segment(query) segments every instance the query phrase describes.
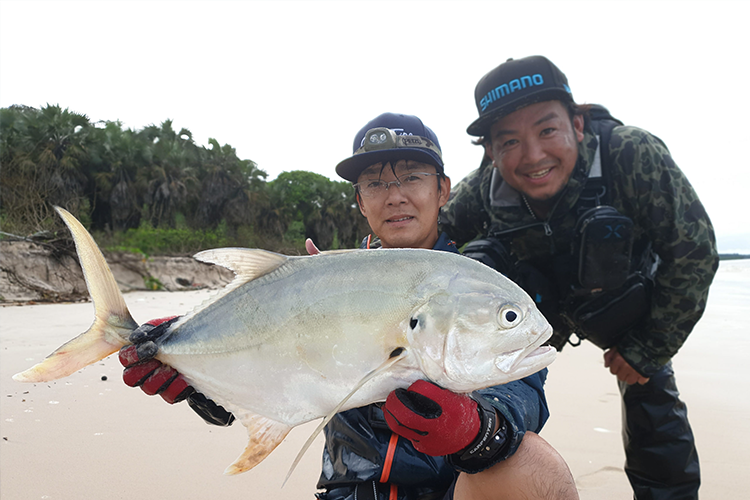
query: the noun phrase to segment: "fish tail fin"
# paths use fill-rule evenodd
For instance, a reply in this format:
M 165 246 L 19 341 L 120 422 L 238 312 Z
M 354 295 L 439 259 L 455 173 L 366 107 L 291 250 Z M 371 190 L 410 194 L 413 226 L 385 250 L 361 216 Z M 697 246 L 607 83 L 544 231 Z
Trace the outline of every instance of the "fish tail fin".
M 116 282 L 101 252 L 93 239 L 80 222 L 68 212 L 61 208 L 54 207 L 72 233 L 87 286 L 95 308 L 95 320 L 87 331 L 60 347 L 40 363 L 27 370 L 13 376 L 14 380 L 22 382 L 41 382 L 53 380 L 67 376 L 115 352 L 128 343 L 129 334 L 138 326 L 132 317 Z
M 284 439 L 291 430 L 290 426 L 275 421 L 258 415 L 251 415 L 241 421 L 247 428 L 250 439 L 248 445 L 240 456 L 223 472 L 227 475 L 235 475 L 251 469 L 257 465 L 267 457 Z

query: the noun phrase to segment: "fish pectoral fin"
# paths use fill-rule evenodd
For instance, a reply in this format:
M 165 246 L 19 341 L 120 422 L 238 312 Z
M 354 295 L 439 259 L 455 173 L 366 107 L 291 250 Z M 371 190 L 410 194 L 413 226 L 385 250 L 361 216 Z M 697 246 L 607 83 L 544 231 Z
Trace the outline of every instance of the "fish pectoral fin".
M 376 376 L 388 370 L 395 364 L 405 358 L 409 350 L 403 347 L 399 347 L 393 350 L 389 358 L 377 368 L 365 375 L 353 388 L 348 395 L 343 398 L 324 418 L 301 448 L 291 466 L 284 480 L 284 485 L 286 483 L 307 450 L 326 425 L 333 417 L 356 392 L 370 380 Z
M 227 468 L 224 473 L 228 475 L 233 475 L 248 471 L 264 460 L 284 439 L 293 427 L 258 415 L 250 415 L 241 419 L 242 423 L 247 428 L 249 437 L 249 443 L 241 455 L 236 459 L 234 463 Z

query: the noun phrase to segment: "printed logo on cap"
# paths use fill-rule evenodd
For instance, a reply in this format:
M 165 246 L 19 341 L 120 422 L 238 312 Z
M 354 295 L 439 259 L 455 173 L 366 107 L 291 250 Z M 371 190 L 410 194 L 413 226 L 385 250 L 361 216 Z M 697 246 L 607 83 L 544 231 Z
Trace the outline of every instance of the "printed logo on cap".
M 518 90 L 525 88 L 544 84 L 544 79 L 542 75 L 538 73 L 533 75 L 527 75 L 520 78 L 514 79 L 507 83 L 502 84 L 489 91 L 481 100 L 480 98 L 481 111 L 485 111 L 487 107 L 490 104 L 495 101 Z

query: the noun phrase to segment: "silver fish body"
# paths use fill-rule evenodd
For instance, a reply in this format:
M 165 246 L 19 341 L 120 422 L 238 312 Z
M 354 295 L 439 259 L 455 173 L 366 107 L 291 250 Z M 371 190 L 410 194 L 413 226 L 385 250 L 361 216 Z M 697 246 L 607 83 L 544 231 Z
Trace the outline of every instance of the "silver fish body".
M 347 395 L 354 383 L 387 360 L 394 350 L 404 348 L 408 353 L 388 371 L 379 375 L 354 395 L 345 409 L 384 399 L 394 387 L 403 387 L 424 376 L 454 391 L 468 391 L 513 380 L 530 373 L 501 370 L 496 364 L 508 363 L 508 352 L 521 360 L 542 341 L 549 327 L 528 296 L 501 275 L 469 259 L 451 253 L 426 250 L 378 250 L 282 259 L 284 263 L 269 273 L 245 283 L 176 323 L 167 339 L 160 346 L 158 358 L 187 376 L 200 390 L 238 411 L 248 410 L 293 426 L 321 417 Z M 501 311 L 517 314 L 514 324 L 503 325 Z M 229 253 L 254 253 L 246 250 L 220 250 Z
M 195 388 L 234 413 L 248 429 L 251 443 L 227 472 L 237 474 L 258 464 L 280 443 L 292 427 L 338 411 L 384 400 L 390 391 L 424 378 L 456 392 L 467 392 L 512 381 L 534 373 L 554 361 L 555 349 L 541 346 L 553 331 L 527 294 L 501 274 L 473 260 L 447 252 L 413 249 L 333 252 L 304 257 L 289 257 L 261 250 L 245 249 L 215 249 L 196 254 L 197 259 L 231 268 L 237 278 L 214 297 L 173 323 L 160 341 L 158 359 L 180 371 Z M 62 347 L 38 365 L 13 377 L 17 380 L 32 382 L 61 378 L 123 347 L 137 323 L 132 319 L 99 250 L 84 228 L 69 213 L 58 210 L 73 234 L 96 310 L 96 320 L 88 331 Z

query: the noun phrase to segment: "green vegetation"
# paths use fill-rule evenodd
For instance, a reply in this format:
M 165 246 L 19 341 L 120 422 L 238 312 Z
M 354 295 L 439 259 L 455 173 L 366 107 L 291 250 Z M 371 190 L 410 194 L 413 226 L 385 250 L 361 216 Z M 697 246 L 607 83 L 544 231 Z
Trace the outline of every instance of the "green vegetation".
M 357 208 L 351 186 L 308 171 L 283 172 L 275 181 L 266 181 L 267 174 L 251 160 L 238 158 L 234 148 L 209 138 L 209 148 L 196 145 L 189 130 L 174 131 L 170 120 L 138 130 L 125 129 L 116 121 L 91 123 L 86 116 L 56 106 L 48 105 L 40 109 L 20 105 L 0 109 L 0 228 L 4 232 L 23 236 L 44 231 L 67 233 L 53 210 L 54 205 L 63 206 L 81 220 L 103 247 L 152 254 L 182 254 L 219 246 L 259 247 L 286 253 L 304 253 L 304 238 L 310 237 L 323 249 L 354 247 L 369 230 Z
M 149 275 L 143 277 L 145 288 L 148 290 L 155 291 L 164 290 L 164 286 L 159 279 Z

